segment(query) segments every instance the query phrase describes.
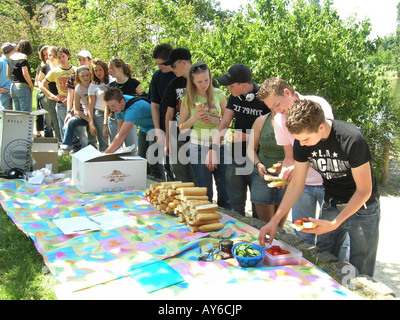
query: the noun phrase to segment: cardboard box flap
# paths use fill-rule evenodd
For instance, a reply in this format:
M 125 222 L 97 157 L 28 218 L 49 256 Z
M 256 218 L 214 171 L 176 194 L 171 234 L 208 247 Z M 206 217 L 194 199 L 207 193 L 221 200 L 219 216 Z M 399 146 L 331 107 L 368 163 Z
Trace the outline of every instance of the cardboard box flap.
M 99 151 L 92 146 L 90 145 L 82 149 L 73 155 L 77 158 L 77 159 L 83 162 L 97 162 L 116 161 L 133 160 L 135 160 L 130 158 L 134 157 L 138 160 L 140 159 L 143 160 L 142 158 L 133 155 L 132 152 L 122 153 L 105 154 Z
M 88 145 L 88 146 L 75 153 L 74 156 L 75 157 L 79 160 L 83 162 L 96 158 L 103 155 L 103 154 L 91 145 Z
M 19 115 L 23 116 L 30 115 L 36 116 L 43 115 L 48 113 L 49 112 L 43 109 L 41 109 L 31 112 L 22 111 L 10 110 L 1 110 L 5 113 L 11 114 L 14 115 Z

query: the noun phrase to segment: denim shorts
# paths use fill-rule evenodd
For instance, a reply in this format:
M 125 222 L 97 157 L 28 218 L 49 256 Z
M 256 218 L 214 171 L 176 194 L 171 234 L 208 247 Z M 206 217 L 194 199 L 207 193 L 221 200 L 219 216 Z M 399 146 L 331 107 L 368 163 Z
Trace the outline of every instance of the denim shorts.
M 261 178 L 258 173 L 258 169 L 255 169 L 252 174 L 251 196 L 251 200 L 254 204 L 267 205 L 279 205 L 281 202 L 284 195 L 286 189 L 274 188 L 270 188 L 267 186 L 268 182 Z

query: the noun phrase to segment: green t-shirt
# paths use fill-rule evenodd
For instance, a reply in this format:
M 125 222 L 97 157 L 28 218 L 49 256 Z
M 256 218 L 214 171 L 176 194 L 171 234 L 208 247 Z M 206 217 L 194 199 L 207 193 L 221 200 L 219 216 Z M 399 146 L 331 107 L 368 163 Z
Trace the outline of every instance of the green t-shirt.
M 285 155 L 284 150 L 282 146 L 277 145 L 275 138 L 274 130 L 273 126 L 271 122 L 271 113 L 269 113 L 265 120 L 259 140 L 259 144 L 258 155 L 259 159 L 263 165 L 267 168 L 271 167 L 271 166 L 279 161 L 283 161 Z
M 197 94 L 194 97 L 194 103 L 198 102 L 202 103 L 207 115 L 220 118 L 222 116 L 220 103 L 225 98 L 225 94 L 222 90 L 218 88 L 214 88 L 214 97 L 212 105 L 208 107 L 207 99 Z M 210 124 L 205 124 L 202 120 L 198 120 L 194 122 L 191 133 L 191 138 L 194 140 L 198 139 L 211 141 L 219 125 L 214 123 Z M 197 110 L 194 104 L 193 106 L 188 106 L 189 108 L 190 116 L 193 116 Z M 186 96 L 183 96 L 181 101 L 187 105 L 187 101 Z

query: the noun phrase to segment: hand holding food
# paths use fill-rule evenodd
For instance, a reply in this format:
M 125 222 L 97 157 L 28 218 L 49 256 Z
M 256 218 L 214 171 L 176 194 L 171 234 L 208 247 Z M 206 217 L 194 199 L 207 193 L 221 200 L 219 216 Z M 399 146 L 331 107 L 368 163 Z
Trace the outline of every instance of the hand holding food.
M 268 173 L 271 173 L 269 174 L 265 174 L 263 179 L 270 182 L 267 186 L 271 188 L 282 187 L 288 186 L 289 182 L 285 180 L 278 176 L 281 171 L 282 167 L 282 162 L 278 162 L 271 167 L 267 169 Z
M 267 186 L 271 188 L 287 186 L 289 183 L 290 182 L 281 179 L 280 177 L 276 176 L 268 175 L 264 175 L 264 180 L 271 182 L 267 185 Z
M 272 165 L 272 167 L 268 168 L 267 171 L 272 174 L 279 175 L 280 171 L 281 173 L 282 166 L 282 162 L 278 162 L 278 163 Z
M 294 222 L 293 226 L 297 231 L 301 231 L 304 229 L 312 229 L 316 227 L 317 225 L 312 222 L 307 218 L 300 218 Z

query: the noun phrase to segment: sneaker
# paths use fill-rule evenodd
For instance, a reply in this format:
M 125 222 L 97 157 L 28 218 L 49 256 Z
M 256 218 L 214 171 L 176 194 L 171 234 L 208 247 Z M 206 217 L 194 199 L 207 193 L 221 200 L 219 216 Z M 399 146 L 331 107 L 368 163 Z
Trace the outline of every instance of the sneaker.
M 60 157 L 62 156 L 69 155 L 70 151 L 66 149 L 60 149 L 58 153 L 59 158 Z

